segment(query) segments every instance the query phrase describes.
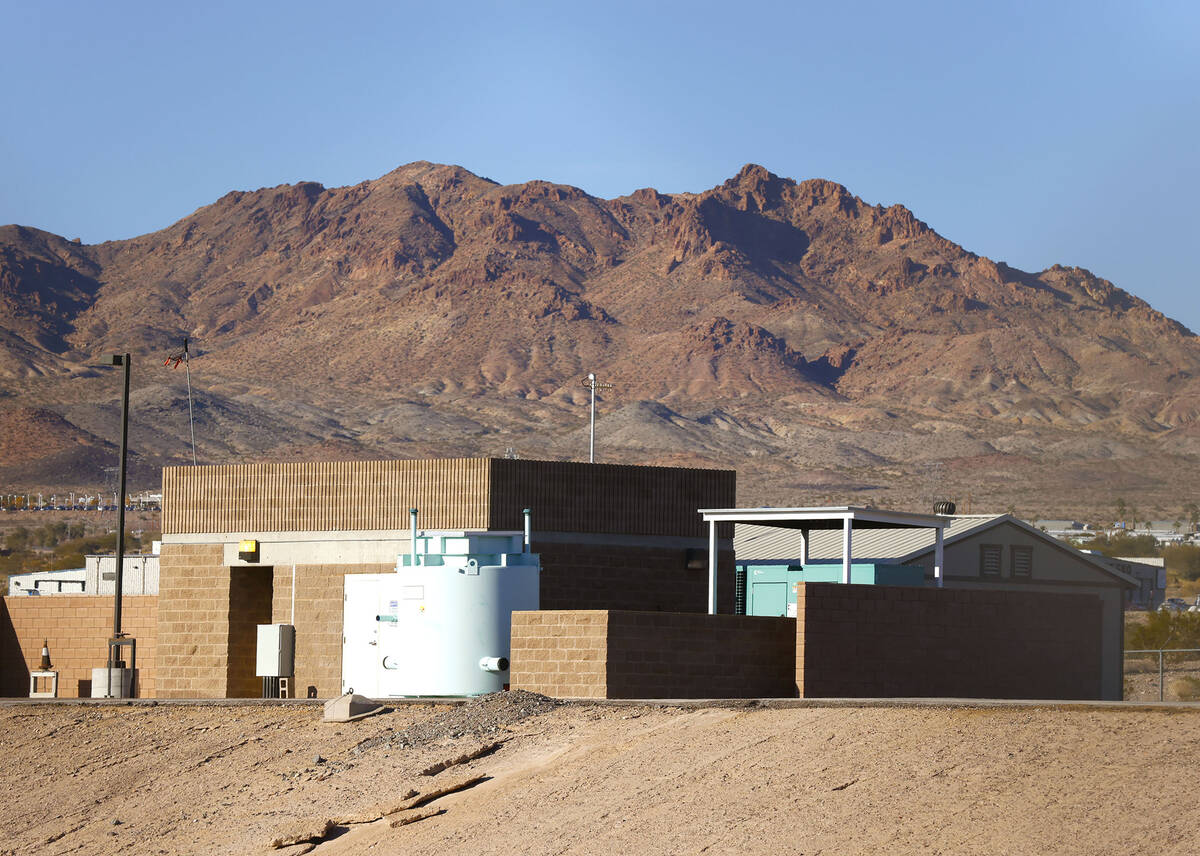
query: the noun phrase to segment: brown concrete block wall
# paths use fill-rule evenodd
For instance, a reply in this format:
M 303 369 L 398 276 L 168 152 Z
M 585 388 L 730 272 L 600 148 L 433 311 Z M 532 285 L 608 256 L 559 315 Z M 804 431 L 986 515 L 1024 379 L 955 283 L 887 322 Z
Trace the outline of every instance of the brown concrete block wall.
M 107 641 L 112 636 L 113 600 L 110 596 L 65 595 L 32 597 L 5 597 L 0 612 L 0 695 L 7 697 L 27 697 L 29 692 L 29 674 L 40 667 L 43 640 L 47 641 L 54 670 L 59 672 L 58 695 L 62 698 L 78 698 L 82 689 L 85 696 L 90 695 L 91 669 L 106 665 L 108 652 Z M 122 629 L 137 640 L 137 697 L 148 698 L 156 695 L 157 596 L 129 596 L 122 599 Z
M 512 626 L 511 687 L 560 697 L 631 698 L 780 697 L 794 694 L 795 640 L 794 619 L 675 613 L 558 610 L 514 613 Z
M 513 612 L 510 657 L 510 686 L 557 697 L 575 697 L 606 698 L 606 659 L 605 650 L 608 614 L 604 611 L 568 610 Z
M 223 546 L 219 544 L 192 545 L 167 543 L 162 546 L 160 561 L 158 652 L 156 683 L 158 698 L 227 697 L 230 571 L 224 562 Z
M 304 696 L 307 686 L 315 686 L 319 698 L 329 698 L 341 694 L 342 635 L 344 608 L 344 575 L 355 573 L 387 573 L 394 570 L 394 564 L 297 565 L 295 610 L 296 644 L 293 695 Z M 289 623 L 291 618 L 292 567 L 276 566 L 274 574 L 272 620 L 276 623 Z
M 531 508 L 534 532 L 540 531 L 707 537 L 707 526 L 696 511 L 701 508 L 723 508 L 736 506 L 736 471 L 724 470 L 514 459 L 489 459 L 489 528 L 519 530 L 523 525 L 522 508 Z M 732 538 L 732 526 L 721 524 L 718 537 Z
M 541 559 L 540 595 L 542 609 L 619 609 L 637 611 L 708 612 L 708 569 L 686 569 L 686 548 L 672 548 L 539 542 L 535 533 L 532 546 Z M 718 561 L 718 611 L 732 614 L 734 599 L 734 556 L 732 551 L 722 551 Z
M 613 611 L 609 613 L 607 690 L 609 698 L 722 698 L 787 697 L 794 695 L 795 641 L 795 619 L 749 616 Z
M 1101 698 L 1101 604 L 1097 597 L 1086 595 L 808 583 L 797 587 L 796 687 L 801 697 L 939 697 L 1080 699 Z

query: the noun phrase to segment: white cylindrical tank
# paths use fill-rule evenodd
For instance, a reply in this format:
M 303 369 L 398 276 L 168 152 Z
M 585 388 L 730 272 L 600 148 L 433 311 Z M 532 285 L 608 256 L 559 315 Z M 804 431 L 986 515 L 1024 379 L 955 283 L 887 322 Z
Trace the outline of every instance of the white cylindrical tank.
M 346 580 L 346 642 L 343 665 L 343 683 L 374 697 L 477 695 L 501 690 L 509 682 L 508 659 L 510 655 L 511 613 L 516 610 L 539 609 L 539 569 L 536 554 L 508 554 L 504 564 L 479 565 L 476 559 L 459 558 L 447 563 L 399 567 L 393 575 L 349 575 Z
M 471 695 L 500 691 L 509 680 L 508 670 L 482 669 L 481 660 L 507 659 L 510 655 L 511 615 L 514 610 L 535 610 L 539 608 L 539 575 L 537 565 L 479 565 L 472 559 L 462 566 L 401 568 L 396 575 L 397 597 L 388 600 L 388 608 L 396 604 L 396 622 L 381 621 L 380 650 L 389 662 L 380 677 L 380 693 L 389 696 Z

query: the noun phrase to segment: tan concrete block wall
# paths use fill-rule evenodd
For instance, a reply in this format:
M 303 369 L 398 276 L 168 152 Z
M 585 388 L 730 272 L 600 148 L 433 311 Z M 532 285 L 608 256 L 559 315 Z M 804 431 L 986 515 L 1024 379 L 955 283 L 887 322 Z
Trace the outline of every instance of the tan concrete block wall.
M 308 686 L 316 686 L 318 698 L 330 698 L 340 694 L 344 598 L 344 575 L 361 573 L 388 573 L 394 571 L 394 564 L 379 564 L 297 565 L 295 612 L 296 640 L 295 671 L 292 694 L 303 697 Z M 276 623 L 289 623 L 291 616 L 292 567 L 275 566 L 274 574 L 272 620 Z
M 511 687 L 562 697 L 617 698 L 707 698 L 786 697 L 794 694 L 795 632 L 793 619 L 706 614 L 559 610 L 513 613 L 511 669 Z
M 163 544 L 160 562 L 157 693 L 159 698 L 227 697 L 230 573 L 224 562 L 222 544 L 189 545 L 185 544 Z
M 514 612 L 512 618 L 510 665 L 510 687 L 557 697 L 607 698 L 606 674 L 607 660 L 606 652 L 608 612 L 596 610 L 548 610 L 532 612 Z
M 487 528 L 488 459 L 441 459 L 437 460 L 300 462 L 163 468 L 163 533 L 182 533 L 349 530 L 406 528 L 409 507 L 419 507 L 424 528 Z
M 708 569 L 686 569 L 686 549 L 540 542 L 534 534 L 532 548 L 541 558 L 540 596 L 542 609 L 618 609 L 640 611 L 708 612 Z M 732 614 L 734 601 L 734 556 L 732 551 L 721 551 L 718 563 L 718 611 Z
M 1101 604 L 1097 597 L 1086 595 L 808 583 L 797 587 L 796 687 L 801 697 L 934 697 L 1088 699 L 1102 697 L 1101 637 Z
M 113 628 L 113 598 L 109 596 L 66 595 L 33 597 L 5 597 L 0 608 L 0 695 L 7 697 L 28 697 L 30 671 L 40 668 L 42 641 L 47 641 L 54 670 L 59 672 L 58 696 L 64 699 L 90 695 L 91 669 L 106 665 L 109 639 Z M 137 640 L 137 697 L 148 698 L 156 696 L 156 672 L 158 598 L 154 596 L 130 596 L 122 598 L 122 629 Z

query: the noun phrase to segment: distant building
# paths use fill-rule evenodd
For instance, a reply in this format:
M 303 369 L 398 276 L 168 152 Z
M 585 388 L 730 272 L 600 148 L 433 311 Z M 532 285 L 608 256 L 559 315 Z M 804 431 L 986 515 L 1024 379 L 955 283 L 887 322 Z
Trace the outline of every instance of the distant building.
M 1138 582 L 1138 587 L 1126 590 L 1126 607 L 1133 609 L 1153 610 L 1160 607 L 1165 599 L 1166 577 L 1165 560 L 1160 557 L 1109 557 L 1096 556 L 1115 569 L 1132 577 Z
M 8 596 L 91 595 L 114 595 L 116 572 L 116 556 L 88 555 L 84 568 L 32 572 L 9 576 Z M 141 555 L 125 555 L 124 560 L 124 572 L 122 580 L 123 595 L 154 595 L 158 593 L 159 559 L 157 553 Z
M 9 575 L 8 596 L 35 596 L 69 594 L 81 594 L 85 592 L 86 584 L 86 569 L 70 569 L 32 572 Z
M 142 555 L 128 555 L 124 557 L 124 571 L 122 577 L 122 592 L 126 595 L 154 595 L 158 594 L 159 576 L 159 556 L 155 553 Z M 116 557 L 112 555 L 89 555 L 85 557 L 86 583 L 85 592 L 89 594 L 106 595 L 114 595 L 116 572 Z

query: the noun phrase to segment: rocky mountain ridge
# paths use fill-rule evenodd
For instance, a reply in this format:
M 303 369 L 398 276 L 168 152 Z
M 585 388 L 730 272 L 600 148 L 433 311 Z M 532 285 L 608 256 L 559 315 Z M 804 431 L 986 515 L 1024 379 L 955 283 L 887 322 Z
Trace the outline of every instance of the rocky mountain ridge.
M 1152 473 L 1181 473 L 1194 468 L 1200 396 L 1200 346 L 1193 334 L 1139 299 L 1083 269 L 1057 267 L 1030 274 L 973 254 L 940 236 L 902 206 L 874 207 L 829 180 L 785 180 L 754 164 L 705 193 L 667 195 L 648 188 L 610 201 L 540 180 L 506 187 L 457 167 L 418 162 L 356 186 L 328 189 L 312 182 L 228 194 L 161 232 L 87 247 L 28 227 L 0 226 L 0 420 L 27 420 L 30 407 L 57 414 L 79 436 L 110 437 L 116 385 L 98 360 L 107 351 L 130 350 L 139 356 L 135 441 L 146 467 L 190 458 L 180 373 L 157 363 L 186 336 L 193 341 L 200 457 L 211 462 L 283 457 L 517 453 L 535 457 L 578 457 L 586 451 L 583 375 L 592 370 L 616 386 L 602 393 L 601 447 L 609 459 L 738 467 L 746 501 L 854 500 L 921 502 L 931 493 L 979 494 L 993 507 L 1011 506 L 1015 480 L 1025 495 L 1044 485 L 1083 508 L 1100 500 L 1071 497 L 1071 475 L 1104 473 L 1096 488 L 1147 496 L 1172 490 Z M 0 480 L 40 472 L 34 457 L 0 463 Z M 938 486 L 927 485 L 934 462 L 943 472 Z

